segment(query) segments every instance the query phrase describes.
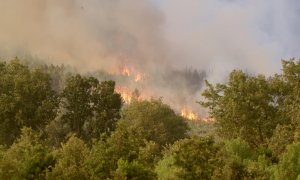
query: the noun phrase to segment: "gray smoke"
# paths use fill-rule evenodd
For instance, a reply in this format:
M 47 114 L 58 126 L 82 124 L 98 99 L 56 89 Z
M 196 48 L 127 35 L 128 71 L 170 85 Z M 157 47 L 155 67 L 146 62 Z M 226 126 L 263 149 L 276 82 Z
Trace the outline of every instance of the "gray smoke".
M 300 15 L 300 2 L 296 0 L 209 0 L 161 0 L 161 8 L 165 15 L 166 27 L 166 38 L 174 44 L 173 51 L 176 57 L 182 57 L 186 61 L 176 61 L 180 64 L 191 64 L 195 67 L 202 66 L 213 70 L 213 78 L 220 79 L 232 69 L 237 68 L 246 69 L 253 73 L 260 73 L 271 74 L 280 70 L 280 62 L 281 58 L 300 57 L 299 35 L 300 25 L 299 17 Z
M 115 63 L 140 64 L 144 66 L 151 62 L 161 62 L 164 58 L 165 48 L 162 35 L 163 15 L 150 1 L 130 0 L 27 0 L 0 0 L 0 22 L 1 26 L 0 31 L 0 48 L 2 52 L 2 56 L 6 55 L 11 56 L 27 54 L 44 59 L 48 59 L 52 63 L 64 63 L 87 69 L 111 68 Z
M 258 0 L 172 0 L 0 0 L 0 7 L 0 51 L 2 57 L 29 54 L 43 59 L 47 59 L 52 63 L 62 63 L 74 65 L 82 69 L 108 69 L 117 64 L 132 64 L 141 68 L 155 68 L 163 64 L 168 66 L 187 67 L 193 66 L 197 69 L 212 69 L 214 75 L 223 77 L 222 72 L 227 72 L 233 68 L 243 68 L 255 72 L 263 72 L 272 73 L 278 71 L 280 66 L 280 59 L 299 56 L 300 48 L 299 44 L 300 14 L 300 2 L 296 0 L 268 0 L 264 1 Z
M 194 103 L 200 94 L 201 83 L 206 76 L 202 71 L 207 70 L 209 79 L 215 81 L 224 80 L 225 75 L 234 68 L 241 68 L 254 73 L 265 73 L 270 74 L 280 70 L 280 58 L 298 57 L 300 51 L 299 40 L 300 20 L 300 2 L 295 0 L 174 0 L 0 0 L 0 56 L 6 58 L 17 56 L 25 57 L 31 56 L 46 60 L 48 63 L 72 65 L 81 71 L 90 71 L 101 69 L 110 72 L 114 67 L 127 65 L 151 76 L 151 80 L 147 86 L 154 92 L 171 100 L 178 99 L 174 104 Z M 189 70 L 189 66 L 194 68 Z

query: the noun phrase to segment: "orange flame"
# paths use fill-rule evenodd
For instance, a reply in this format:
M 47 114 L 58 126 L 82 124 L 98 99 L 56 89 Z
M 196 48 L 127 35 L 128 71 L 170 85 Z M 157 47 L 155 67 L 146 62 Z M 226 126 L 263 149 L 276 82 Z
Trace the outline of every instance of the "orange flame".
M 126 76 L 131 79 L 135 82 L 137 83 L 143 80 L 145 80 L 149 78 L 148 74 L 138 72 L 133 68 L 126 65 L 125 66 L 114 69 L 117 70 L 112 72 L 115 74 L 120 74 L 124 76 Z M 207 122 L 213 122 L 214 120 L 208 117 L 200 117 L 200 115 L 194 112 L 190 109 L 184 106 L 183 107 L 180 113 L 181 116 L 189 120 L 195 121 L 200 120 Z M 130 104 L 135 96 L 133 90 L 128 87 L 120 86 L 116 86 L 116 92 L 120 94 L 123 99 L 125 104 Z M 153 96 L 153 92 L 148 92 L 146 88 L 142 90 L 144 91 L 140 92 L 139 97 L 136 97 L 138 101 L 142 100 L 143 99 L 149 99 Z
M 117 86 L 119 87 L 115 87 L 117 88 L 115 89 L 117 93 L 119 93 L 123 99 L 125 103 L 126 104 L 130 104 L 132 100 L 132 91 L 129 89 L 125 87 Z
M 122 70 L 122 74 L 125 76 L 129 76 L 128 77 L 131 75 L 131 71 L 130 70 L 126 65 Z
M 113 68 L 111 72 L 114 74 L 119 74 L 125 76 L 130 77 L 136 82 L 142 81 L 146 76 L 146 74 L 139 72 L 135 69 L 132 67 L 130 67 L 126 65 L 125 66 L 117 68 Z
M 181 111 L 181 116 L 187 119 L 192 120 L 199 120 L 199 119 L 198 115 L 190 110 L 189 110 L 185 108 Z
M 135 80 L 135 82 L 141 81 L 142 79 L 142 75 L 139 73 L 137 73 L 134 80 Z

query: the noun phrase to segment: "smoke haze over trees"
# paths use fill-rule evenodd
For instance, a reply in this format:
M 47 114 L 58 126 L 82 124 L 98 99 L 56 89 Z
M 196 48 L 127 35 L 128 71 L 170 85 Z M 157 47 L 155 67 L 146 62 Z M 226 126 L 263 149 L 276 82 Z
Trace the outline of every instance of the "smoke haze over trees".
M 281 58 L 299 57 L 300 3 L 296 0 L 142 0 L 0 0 L 0 179 L 115 179 L 119 180 L 136 179 L 180 180 L 185 179 L 243 179 L 300 180 L 300 60 L 293 58 L 279 62 Z
M 121 1 L 113 0 L 31 0 L 27 1 L 17 0 L 1 0 L 0 5 L 1 14 L 0 21 L 1 26 L 0 33 L 1 56 L 5 58 L 13 56 L 31 56 L 46 59 L 51 63 L 60 64 L 70 64 L 78 67 L 82 70 L 90 70 L 102 68 L 109 69 L 116 64 L 125 63 L 145 71 L 167 66 L 184 67 L 193 67 L 200 70 L 209 69 L 213 71 L 211 79 L 222 80 L 224 75 L 234 68 L 241 68 L 256 72 L 267 72 L 268 74 L 279 71 L 281 58 L 299 57 L 298 30 L 300 25 L 297 19 L 299 15 L 299 2 L 295 0 L 277 0 L 273 1 L 247 0 L 222 1 L 218 0 L 207 1 L 153 0 L 125 0 Z
M 66 68 L 50 65 L 29 65 L 17 58 L 10 61 L 1 63 L 0 94 L 1 107 L 0 120 L 1 143 L 0 150 L 0 179 L 221 179 L 288 179 L 295 180 L 300 177 L 299 165 L 300 159 L 299 84 L 300 62 L 293 59 L 286 61 L 282 61 L 283 69 L 282 73 L 267 77 L 263 75 L 251 75 L 239 70 L 234 70 L 229 75 L 229 81 L 223 84 L 211 84 L 206 81 L 206 90 L 202 92 L 205 99 L 199 103 L 209 109 L 209 114 L 215 121 L 207 122 L 193 122 L 183 117 L 160 99 L 143 100 L 135 99 L 129 104 L 125 105 L 120 94 L 115 91 L 115 81 L 100 81 L 94 77 L 71 73 Z

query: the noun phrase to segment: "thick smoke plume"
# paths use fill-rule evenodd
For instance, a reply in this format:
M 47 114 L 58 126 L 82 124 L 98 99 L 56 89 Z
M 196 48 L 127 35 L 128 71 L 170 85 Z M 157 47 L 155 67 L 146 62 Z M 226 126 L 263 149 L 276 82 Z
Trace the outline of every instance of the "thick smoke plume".
M 40 58 L 49 59 L 49 62 L 70 64 L 87 70 L 101 68 L 110 68 L 120 62 L 133 64 L 147 66 L 149 62 L 160 62 L 164 61 L 164 43 L 162 35 L 162 29 L 163 19 L 162 15 L 153 4 L 148 1 L 130 0 L 27 0 L 0 0 L 0 7 L 1 14 L 0 19 L 0 46 L 3 54 L 15 56 L 16 54 L 23 55 L 29 54 Z
M 228 73 L 232 68 L 243 68 L 255 73 L 273 73 L 280 69 L 279 59 L 299 55 L 299 36 L 297 32 L 300 28 L 299 15 L 299 2 L 292 0 L 272 0 L 266 1 L 254 0 L 133 0 L 0 0 L 0 56 L 5 59 L 15 56 L 25 57 L 30 56 L 45 60 L 49 63 L 60 64 L 69 64 L 81 71 L 93 71 L 99 69 L 112 72 L 119 67 L 133 67 L 136 71 L 144 73 L 150 76 L 144 89 L 150 89 L 154 93 L 164 97 L 173 104 L 179 105 L 189 103 L 195 104 L 204 78 L 218 81 L 224 79 L 224 74 Z M 204 68 L 209 74 L 203 73 Z M 133 86 L 129 82 L 128 86 Z
M 269 0 L 265 1 L 257 0 L 158 0 L 0 0 L 0 15 L 0 42 L 1 56 L 30 55 L 49 60 L 49 62 L 71 64 L 85 69 L 109 68 L 121 62 L 125 64 L 131 63 L 140 68 L 147 66 L 156 68 L 158 63 L 162 67 L 162 64 L 182 67 L 191 66 L 204 69 L 210 68 L 216 73 L 238 67 L 245 68 L 255 72 L 275 72 L 280 66 L 280 59 L 300 55 L 299 36 L 300 23 L 298 19 L 300 11 L 300 3 L 296 0 Z
M 150 92 L 147 97 L 163 97 L 165 101 L 179 110 L 183 106 L 190 104 L 198 109 L 195 96 L 198 94 L 205 74 L 196 70 L 180 69 L 173 67 L 172 61 L 175 63 L 176 59 L 170 60 L 169 47 L 164 36 L 164 15 L 153 2 L 145 0 L 34 0 L 1 0 L 0 5 L 1 16 L 0 19 L 0 44 L 1 56 L 8 57 L 17 55 L 22 57 L 31 56 L 46 60 L 50 63 L 59 64 L 63 63 L 74 66 L 81 71 L 92 71 L 100 69 L 105 71 L 114 73 L 115 69 L 127 67 L 134 68 L 134 71 L 142 73 L 148 77 L 141 83 L 135 83 L 131 78 L 123 77 L 116 78 L 116 76 L 110 77 L 115 79 L 121 86 L 126 86 L 132 90 L 136 88 L 144 92 Z M 116 72 L 122 75 L 122 72 Z

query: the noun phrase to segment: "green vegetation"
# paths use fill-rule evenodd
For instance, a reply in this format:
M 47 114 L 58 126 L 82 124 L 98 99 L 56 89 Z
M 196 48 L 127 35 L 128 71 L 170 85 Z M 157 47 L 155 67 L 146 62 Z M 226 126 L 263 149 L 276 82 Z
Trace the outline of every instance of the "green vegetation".
M 159 99 L 137 101 L 135 98 L 130 105 L 124 105 L 120 94 L 115 92 L 115 81 L 100 81 L 94 77 L 65 72 L 64 67 L 49 65 L 31 65 L 17 59 L 6 62 L 0 62 L 0 179 L 117 179 L 126 180 L 133 179 L 140 180 L 155 179 L 167 180 L 196 179 L 266 179 L 279 180 L 283 179 L 300 180 L 300 62 L 293 59 L 283 62 L 282 74 L 277 74 L 271 77 L 260 75 L 254 76 L 235 69 L 229 76 L 228 83 L 213 85 L 206 81 L 207 87 L 203 94 L 206 100 L 198 103 L 208 108 L 210 116 L 216 121 L 212 123 L 197 122 L 189 122 L 176 113 Z

